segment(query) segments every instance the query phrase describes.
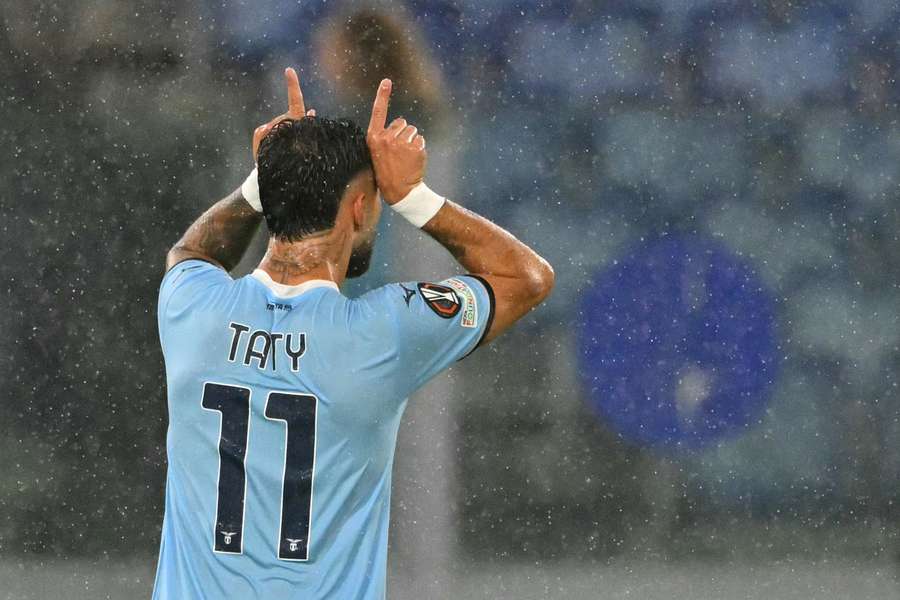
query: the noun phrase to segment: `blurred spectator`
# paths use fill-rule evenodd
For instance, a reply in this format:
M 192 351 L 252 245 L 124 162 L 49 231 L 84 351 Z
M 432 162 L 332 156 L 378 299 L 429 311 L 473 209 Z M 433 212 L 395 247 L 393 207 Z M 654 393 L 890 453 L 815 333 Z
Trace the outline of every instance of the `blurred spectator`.
M 338 102 L 347 109 L 359 124 L 367 125 L 375 90 L 382 78 L 391 78 L 393 85 L 390 110 L 392 116 L 407 116 L 410 122 L 414 122 L 427 137 L 446 114 L 448 106 L 440 71 L 430 56 L 429 48 L 408 15 L 401 8 L 381 9 L 370 7 L 361 9 L 349 3 L 344 9 L 333 13 L 317 32 L 315 42 L 317 61 L 320 67 L 320 77 L 336 93 Z

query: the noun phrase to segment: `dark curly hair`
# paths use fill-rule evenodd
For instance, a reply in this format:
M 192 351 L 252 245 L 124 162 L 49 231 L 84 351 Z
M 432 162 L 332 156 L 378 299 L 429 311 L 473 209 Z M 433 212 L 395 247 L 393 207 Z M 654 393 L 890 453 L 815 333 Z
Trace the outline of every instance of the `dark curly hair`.
M 335 120 L 319 117 L 305 117 L 297 120 L 287 119 L 277 124 L 261 142 L 258 153 L 258 177 L 261 202 L 270 234 L 284 240 L 294 241 L 312 233 L 329 229 L 334 226 L 341 198 L 348 183 L 363 170 L 372 168 L 371 157 L 363 131 L 355 122 L 345 119 Z

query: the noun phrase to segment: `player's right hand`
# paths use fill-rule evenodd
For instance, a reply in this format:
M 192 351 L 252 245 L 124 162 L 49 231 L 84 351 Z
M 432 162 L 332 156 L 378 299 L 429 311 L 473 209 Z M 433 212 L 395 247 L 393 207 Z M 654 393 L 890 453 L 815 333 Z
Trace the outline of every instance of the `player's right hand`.
M 302 93 L 299 82 L 299 78 L 296 72 L 293 68 L 289 67 L 285 69 L 284 76 L 288 94 L 288 111 L 276 117 L 270 121 L 256 128 L 254 131 L 252 139 L 252 151 L 254 162 L 257 160 L 258 149 L 262 140 L 278 122 L 287 119 L 299 119 L 304 116 L 314 117 L 316 113 L 314 109 L 306 110 Z
M 418 129 L 402 118 L 395 119 L 389 126 L 385 128 L 388 106 L 392 85 L 390 79 L 383 79 L 378 88 L 367 133 L 367 141 L 372 157 L 376 182 L 384 200 L 389 204 L 394 204 L 400 201 L 416 186 L 423 181 L 427 162 L 426 142 L 424 137 L 418 134 Z

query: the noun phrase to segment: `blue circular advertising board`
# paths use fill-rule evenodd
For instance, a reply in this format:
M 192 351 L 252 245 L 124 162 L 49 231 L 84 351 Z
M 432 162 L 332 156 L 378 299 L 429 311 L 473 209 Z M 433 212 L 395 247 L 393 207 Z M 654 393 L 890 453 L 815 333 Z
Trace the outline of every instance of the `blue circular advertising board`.
M 769 398 L 778 365 L 774 300 L 749 265 L 717 242 L 700 236 L 668 236 L 647 240 L 600 273 L 583 298 L 580 315 L 580 368 L 589 402 L 602 421 L 632 443 L 660 448 L 697 448 L 746 429 L 757 421 Z

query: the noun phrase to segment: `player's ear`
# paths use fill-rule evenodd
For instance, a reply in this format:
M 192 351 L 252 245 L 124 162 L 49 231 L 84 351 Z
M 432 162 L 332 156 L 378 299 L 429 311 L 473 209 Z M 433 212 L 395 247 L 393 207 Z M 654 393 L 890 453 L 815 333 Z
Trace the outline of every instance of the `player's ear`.
M 354 231 L 358 231 L 364 229 L 367 224 L 367 199 L 365 193 L 360 192 L 360 193 L 355 194 L 351 201 L 352 203 L 352 210 Z

